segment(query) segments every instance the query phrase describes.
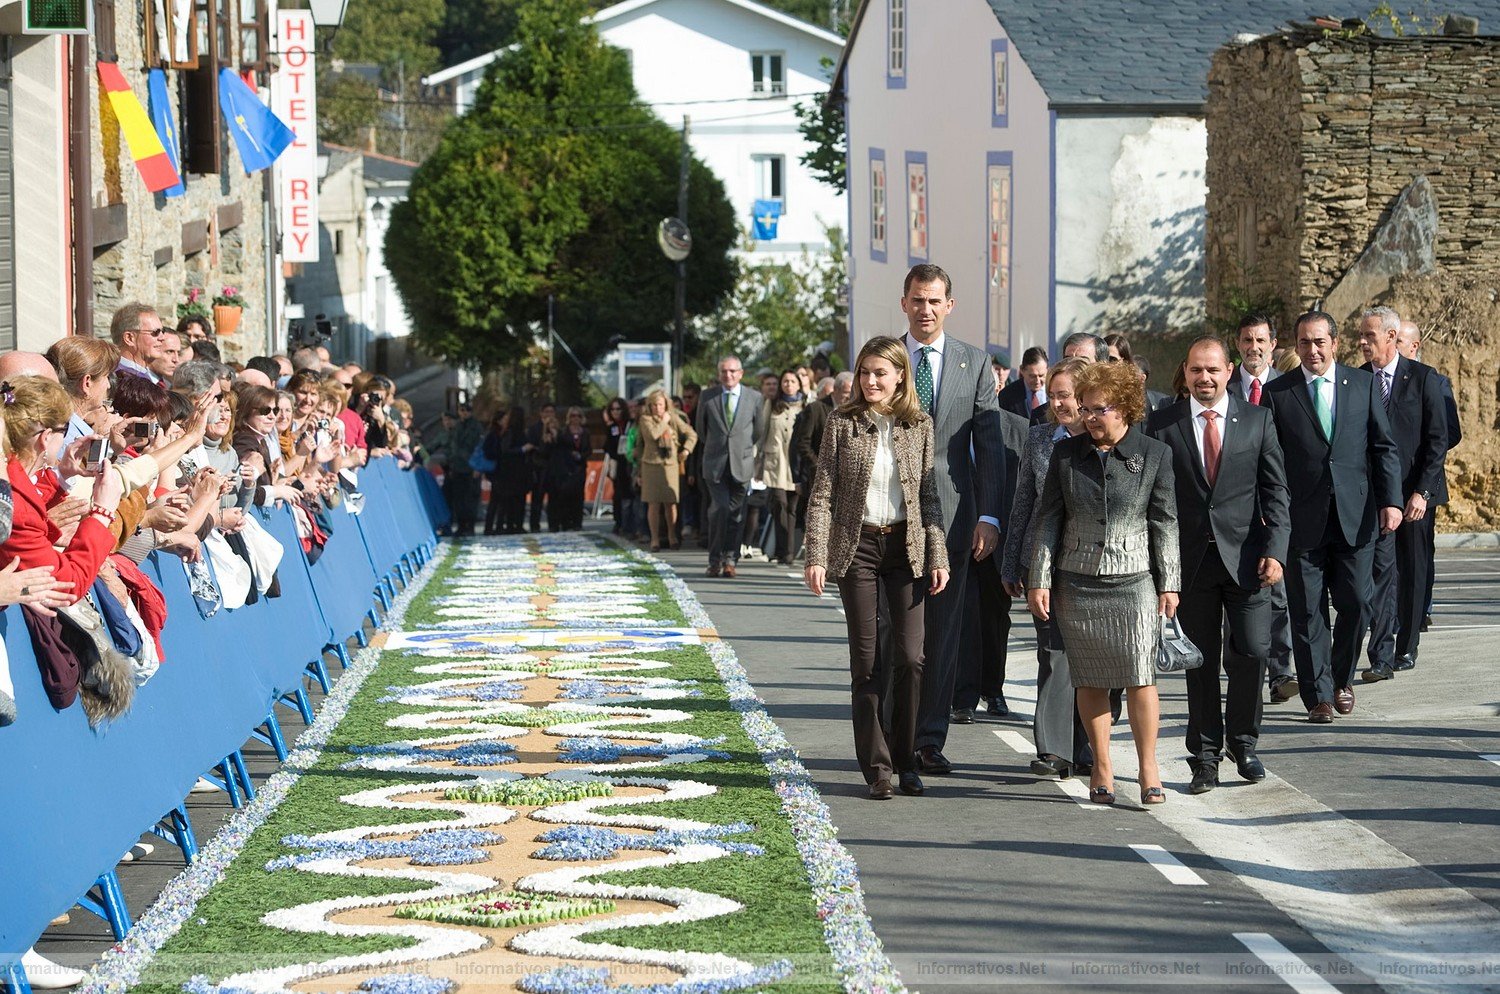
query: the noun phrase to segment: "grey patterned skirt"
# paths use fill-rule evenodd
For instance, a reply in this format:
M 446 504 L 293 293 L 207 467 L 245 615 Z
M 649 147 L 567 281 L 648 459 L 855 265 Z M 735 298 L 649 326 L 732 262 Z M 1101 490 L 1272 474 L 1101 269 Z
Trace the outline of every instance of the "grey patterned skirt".
M 1066 649 L 1074 687 L 1105 689 L 1154 685 L 1156 681 L 1155 660 L 1160 629 L 1157 611 L 1158 595 L 1150 572 L 1111 576 L 1091 576 L 1059 571 L 1053 588 L 1051 606 Z

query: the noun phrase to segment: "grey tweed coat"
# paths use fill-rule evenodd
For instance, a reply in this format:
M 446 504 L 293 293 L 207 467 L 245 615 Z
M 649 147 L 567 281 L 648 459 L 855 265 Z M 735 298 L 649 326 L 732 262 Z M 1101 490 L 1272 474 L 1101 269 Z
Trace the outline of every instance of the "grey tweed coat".
M 847 574 L 859 542 L 877 442 L 877 427 L 868 413 L 851 414 L 836 410 L 828 416 L 819 453 L 819 461 L 806 513 L 806 565 L 824 566 L 830 579 Z M 908 518 L 906 537 L 908 558 L 914 576 L 922 576 L 936 569 L 949 569 L 949 563 L 934 472 L 934 438 L 931 418 L 921 413 L 910 423 L 895 421 L 892 432 L 892 442 Z

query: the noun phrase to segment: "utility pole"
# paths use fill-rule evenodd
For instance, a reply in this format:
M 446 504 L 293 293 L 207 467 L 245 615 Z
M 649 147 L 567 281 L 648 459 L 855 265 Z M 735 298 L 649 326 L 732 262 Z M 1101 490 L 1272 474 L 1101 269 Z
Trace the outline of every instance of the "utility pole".
M 685 330 L 685 306 L 687 273 L 686 259 L 676 262 L 675 311 L 675 322 L 672 361 L 672 393 L 680 393 L 681 373 L 684 356 Z M 683 116 L 678 194 L 677 217 L 684 225 L 688 224 L 688 206 L 690 151 L 690 116 Z
M 408 141 L 406 111 L 406 79 L 404 69 L 404 57 L 398 61 L 398 126 L 400 134 L 399 142 L 400 158 L 404 160 L 408 159 Z

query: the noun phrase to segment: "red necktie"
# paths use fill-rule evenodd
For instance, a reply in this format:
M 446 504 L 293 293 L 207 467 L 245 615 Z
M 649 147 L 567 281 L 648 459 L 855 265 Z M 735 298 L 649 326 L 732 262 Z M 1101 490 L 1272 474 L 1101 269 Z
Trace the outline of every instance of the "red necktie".
M 1261 397 L 1261 384 L 1258 378 L 1252 380 L 1248 395 L 1249 403 L 1253 405 L 1259 405 Z
M 1033 394 L 1030 407 L 1032 411 L 1043 405 L 1043 400 L 1039 392 Z
M 1201 415 L 1205 420 L 1203 444 L 1204 471 L 1206 480 L 1210 487 L 1214 486 L 1219 468 L 1221 443 L 1219 432 L 1216 425 L 1217 411 L 1205 410 Z

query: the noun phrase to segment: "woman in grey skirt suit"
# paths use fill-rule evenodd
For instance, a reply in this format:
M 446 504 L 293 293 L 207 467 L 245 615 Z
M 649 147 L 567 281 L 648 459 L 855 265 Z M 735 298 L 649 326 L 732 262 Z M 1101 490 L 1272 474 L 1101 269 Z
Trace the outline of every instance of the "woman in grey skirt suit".
M 1028 598 L 1029 610 L 1043 621 L 1054 616 L 1067 651 L 1079 708 L 1095 757 L 1089 797 L 1097 803 L 1112 804 L 1115 799 L 1109 745 L 1109 687 L 1126 687 L 1130 725 L 1138 755 L 1142 804 L 1165 802 L 1156 756 L 1159 705 L 1155 684 L 1155 659 L 1160 630 L 1158 617 L 1175 615 L 1181 582 L 1174 483 L 1169 447 L 1134 427 L 1145 416 L 1145 397 L 1132 364 L 1093 364 L 1074 378 L 1088 433 L 1055 444 L 1038 507 Z
M 1001 578 L 1011 598 L 1025 599 L 1024 578 L 1033 553 L 1033 522 L 1036 503 L 1044 483 L 1055 443 L 1085 431 L 1073 380 L 1091 361 L 1077 357 L 1063 359 L 1048 370 L 1046 379 L 1047 421 L 1031 426 L 1018 464 L 1018 478 L 1002 555 Z M 1038 679 L 1033 734 L 1038 756 L 1031 764 L 1031 771 L 1040 776 L 1081 774 L 1091 770 L 1093 759 L 1083 724 L 1076 716 L 1075 696 L 1065 649 L 1054 620 L 1033 619 L 1037 638 Z

